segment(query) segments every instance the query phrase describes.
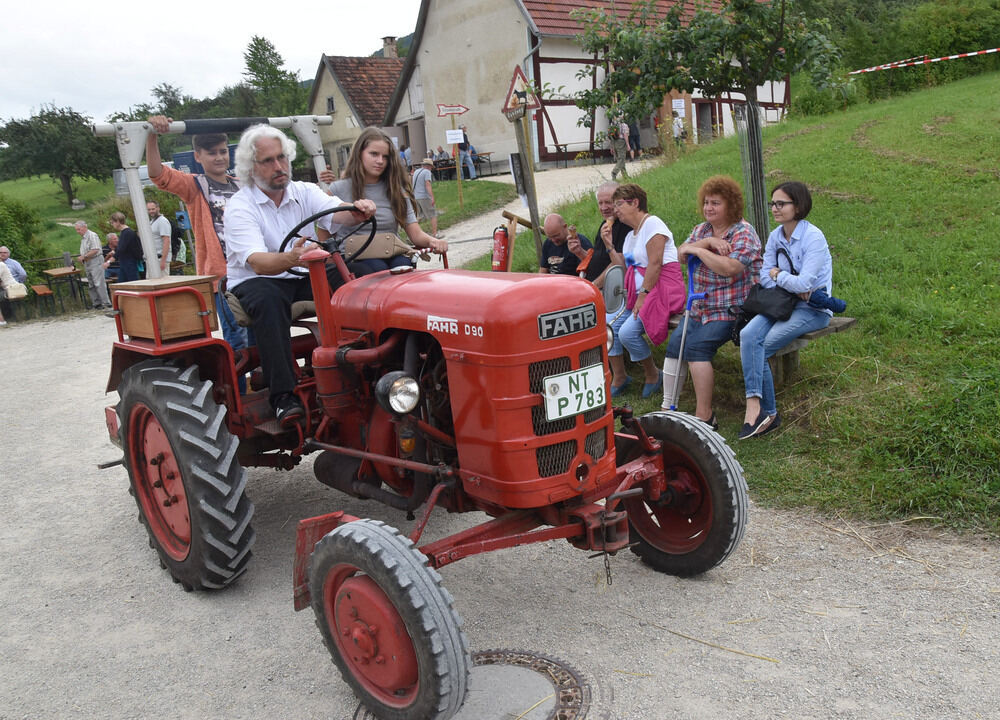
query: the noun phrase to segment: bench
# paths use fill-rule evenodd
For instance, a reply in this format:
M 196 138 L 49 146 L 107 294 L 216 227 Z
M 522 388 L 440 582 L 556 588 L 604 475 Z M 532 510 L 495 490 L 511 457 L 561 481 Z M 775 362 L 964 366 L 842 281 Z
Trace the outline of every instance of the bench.
M 61 295 L 56 295 L 51 288 L 46 285 L 37 284 L 29 286 L 35 295 L 35 304 L 36 314 L 40 314 L 38 305 L 40 297 L 46 306 L 51 308 L 51 314 L 55 315 L 55 298 L 58 297 L 63 313 L 65 313 L 65 309 Z
M 773 379 L 776 387 L 784 382 L 785 378 L 789 376 L 799 368 L 799 350 L 807 346 L 810 342 L 824 336 L 840 332 L 849 329 L 857 324 L 857 318 L 838 316 L 834 316 L 827 327 L 807 333 L 797 338 L 781 349 L 769 359 Z

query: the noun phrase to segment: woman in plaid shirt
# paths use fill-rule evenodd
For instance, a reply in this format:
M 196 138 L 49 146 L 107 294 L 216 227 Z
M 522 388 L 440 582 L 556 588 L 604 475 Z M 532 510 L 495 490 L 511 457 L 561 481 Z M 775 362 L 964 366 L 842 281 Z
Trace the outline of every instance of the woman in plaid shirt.
M 726 176 L 713 176 L 704 182 L 698 192 L 698 200 L 706 221 L 696 226 L 686 241 L 678 249 L 678 260 L 683 266 L 692 255 L 701 261 L 695 270 L 693 288 L 694 293 L 705 293 L 705 298 L 693 303 L 687 326 L 683 359 L 690 370 L 696 398 L 696 416 L 717 430 L 718 424 L 712 405 L 714 382 L 713 358 L 718 348 L 729 341 L 734 320 L 728 310 L 730 306 L 742 304 L 753 284 L 757 282 L 762 262 L 761 243 L 755 230 L 743 217 L 744 201 L 741 189 L 733 179 Z M 683 386 L 686 370 L 679 356 L 683 325 L 672 333 L 668 342 L 663 371 L 663 410 L 677 405 L 672 394 L 675 376 L 679 375 L 678 389 Z

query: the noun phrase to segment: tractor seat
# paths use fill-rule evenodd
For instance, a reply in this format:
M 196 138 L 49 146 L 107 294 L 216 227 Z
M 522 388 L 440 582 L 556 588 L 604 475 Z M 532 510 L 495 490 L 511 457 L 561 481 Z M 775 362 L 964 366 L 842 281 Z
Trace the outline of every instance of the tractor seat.
M 238 298 L 232 292 L 226 292 L 225 295 L 226 300 L 238 324 L 242 327 L 248 327 L 252 326 L 252 320 L 242 307 Z M 291 319 L 293 322 L 301 318 L 310 317 L 315 315 L 315 305 L 314 301 L 298 301 L 291 304 Z

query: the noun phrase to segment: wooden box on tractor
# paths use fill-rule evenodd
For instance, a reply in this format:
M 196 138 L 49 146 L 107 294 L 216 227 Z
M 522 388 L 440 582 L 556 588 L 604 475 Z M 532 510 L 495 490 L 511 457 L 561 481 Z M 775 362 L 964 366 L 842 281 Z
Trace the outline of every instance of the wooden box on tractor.
M 202 296 L 208 316 L 210 330 L 219 328 L 212 291 L 212 276 L 169 276 L 160 278 L 112 284 L 112 292 L 117 298 L 117 307 L 121 314 L 123 333 L 131 337 L 155 340 L 159 328 L 159 340 L 165 340 L 203 334 L 202 307 L 197 295 Z M 195 292 L 175 292 L 156 294 L 161 291 L 182 287 L 192 288 Z

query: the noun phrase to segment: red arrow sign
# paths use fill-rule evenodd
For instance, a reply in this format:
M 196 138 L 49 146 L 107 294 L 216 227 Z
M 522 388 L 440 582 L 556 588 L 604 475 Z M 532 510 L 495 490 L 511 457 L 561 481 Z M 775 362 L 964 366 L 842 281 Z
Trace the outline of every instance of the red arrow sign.
M 443 117 L 453 115 L 459 115 L 463 114 L 469 110 L 466 106 L 458 104 L 454 105 L 437 104 L 438 117 Z

